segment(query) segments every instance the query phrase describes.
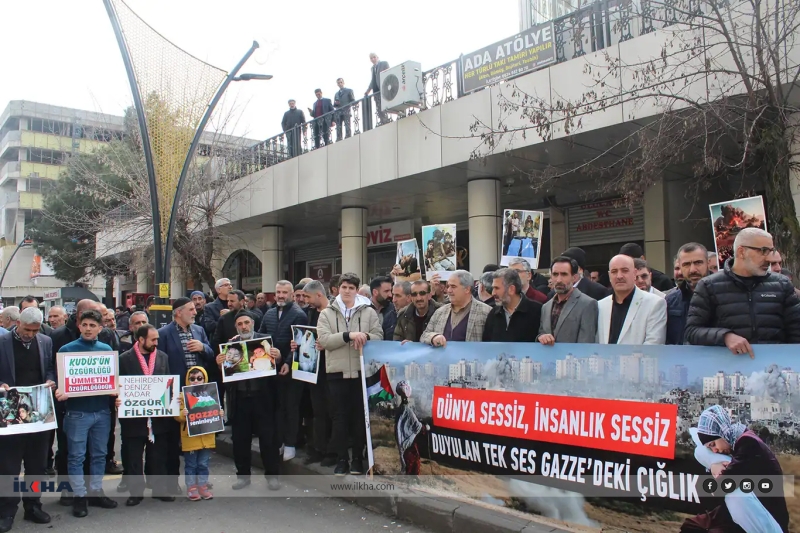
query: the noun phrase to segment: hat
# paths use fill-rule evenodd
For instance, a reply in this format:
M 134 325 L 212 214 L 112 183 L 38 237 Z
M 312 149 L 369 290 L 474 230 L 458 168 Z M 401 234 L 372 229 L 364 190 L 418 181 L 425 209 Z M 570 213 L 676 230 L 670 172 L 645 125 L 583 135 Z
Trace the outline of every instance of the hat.
M 191 303 L 191 299 L 184 297 L 180 297 L 173 302 L 172 307 L 173 310 L 176 310 L 184 306 L 189 303 Z
M 294 287 L 294 291 L 303 291 L 305 284 L 299 283 Z
M 486 264 L 483 269 L 483 273 L 492 272 L 499 270 L 499 266 L 495 264 Z
M 628 243 L 623 245 L 620 249 L 619 254 L 624 255 L 631 257 L 635 259 L 640 258 L 645 254 L 641 246 L 635 243 Z
M 584 250 L 578 247 L 574 247 L 566 250 L 561 255 L 569 258 L 575 260 L 578 265 L 580 269 L 585 269 L 586 265 L 586 254 Z
M 235 316 L 235 321 L 242 317 L 249 317 L 254 323 L 258 321 L 257 320 L 255 314 L 251 312 L 243 310 L 240 310 Z
M 191 293 L 191 297 L 200 296 L 204 298 L 205 298 L 205 294 L 203 292 L 199 291 L 196 290 Z

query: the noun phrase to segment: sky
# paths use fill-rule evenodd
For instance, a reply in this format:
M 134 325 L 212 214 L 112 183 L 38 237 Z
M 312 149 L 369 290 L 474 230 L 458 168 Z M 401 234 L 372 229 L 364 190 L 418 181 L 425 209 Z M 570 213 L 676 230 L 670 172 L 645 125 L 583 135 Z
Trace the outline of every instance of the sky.
M 393 66 L 408 60 L 420 62 L 424 71 L 519 32 L 519 0 L 430 0 L 426 2 L 380 2 L 360 0 L 329 2 L 318 0 L 127 0 L 127 4 L 156 30 L 189 53 L 227 71 L 233 67 L 256 39 L 262 46 L 240 72 L 273 74 L 273 80 L 232 83 L 227 92 L 222 113 L 236 118 L 225 132 L 262 140 L 280 133 L 280 122 L 289 98 L 295 98 L 303 111 L 314 102 L 314 89 L 320 87 L 326 97 L 334 97 L 337 77 L 343 77 L 358 99 L 368 87 L 370 72 L 369 52 L 374 52 Z M 6 22 L 0 36 L 0 66 L 4 83 L 0 83 L 0 110 L 11 100 L 26 100 L 119 115 L 132 101 L 123 63 L 102 0 L 4 0 L 0 2 L 0 19 Z

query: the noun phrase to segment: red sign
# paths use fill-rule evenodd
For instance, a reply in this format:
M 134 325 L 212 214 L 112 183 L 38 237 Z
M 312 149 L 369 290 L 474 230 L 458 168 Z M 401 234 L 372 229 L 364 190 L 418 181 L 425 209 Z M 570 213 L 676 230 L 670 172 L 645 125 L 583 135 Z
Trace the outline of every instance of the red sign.
M 367 227 L 367 247 L 390 245 L 405 240 L 413 239 L 413 221 L 407 220 Z
M 676 433 L 677 405 L 667 404 L 552 395 L 545 395 L 436 386 L 434 390 L 433 420 L 436 426 L 456 430 L 596 449 L 670 459 L 674 458 Z

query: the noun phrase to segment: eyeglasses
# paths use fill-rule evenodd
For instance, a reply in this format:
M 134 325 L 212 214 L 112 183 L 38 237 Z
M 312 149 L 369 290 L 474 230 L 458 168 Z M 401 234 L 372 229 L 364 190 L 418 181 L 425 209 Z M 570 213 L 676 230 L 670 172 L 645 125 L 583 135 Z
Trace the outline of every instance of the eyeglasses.
M 195 377 L 189 377 L 188 380 L 190 382 L 203 382 L 205 381 L 203 377 L 202 376 L 199 376 Z
M 740 245 L 744 248 L 745 248 L 760 252 L 761 256 L 765 256 L 776 252 L 778 250 L 774 247 L 756 247 L 744 245 Z
M 412 297 L 423 296 L 427 295 L 428 293 L 427 291 L 424 291 L 420 292 L 411 292 L 410 294 Z

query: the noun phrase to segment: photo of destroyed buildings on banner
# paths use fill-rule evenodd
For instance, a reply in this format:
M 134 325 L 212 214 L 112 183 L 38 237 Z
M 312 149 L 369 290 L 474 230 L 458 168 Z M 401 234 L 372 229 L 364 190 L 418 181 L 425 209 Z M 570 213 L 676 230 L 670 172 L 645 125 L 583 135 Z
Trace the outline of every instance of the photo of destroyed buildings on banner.
M 481 474 L 482 485 L 457 487 L 478 497 L 493 488 L 525 493 L 518 482 L 526 481 L 609 500 L 608 496 L 631 498 L 631 502 L 689 513 L 697 512 L 711 503 L 700 484 L 709 471 L 694 458 L 697 442 L 691 435 L 703 410 L 719 404 L 734 420 L 744 423 L 765 441 L 776 455 L 786 476 L 800 476 L 800 365 L 791 346 L 755 347 L 755 358 L 733 356 L 724 348 L 684 346 L 644 346 L 563 344 L 547 347 L 536 344 L 449 343 L 445 349 L 413 344 L 367 347 L 364 353 L 370 409 L 370 429 L 377 473 L 436 475 Z M 648 477 L 656 478 L 664 470 L 669 478 L 668 490 L 661 490 Z M 621 482 L 603 480 L 607 468 L 617 470 Z M 775 481 L 788 493 L 793 489 L 791 477 Z M 800 521 L 800 507 L 795 514 L 792 497 L 789 510 Z M 575 469 L 583 471 L 584 482 L 576 478 Z

